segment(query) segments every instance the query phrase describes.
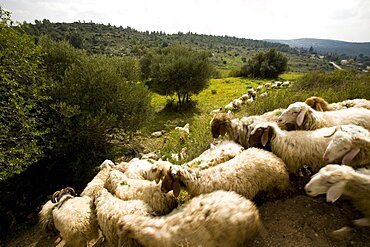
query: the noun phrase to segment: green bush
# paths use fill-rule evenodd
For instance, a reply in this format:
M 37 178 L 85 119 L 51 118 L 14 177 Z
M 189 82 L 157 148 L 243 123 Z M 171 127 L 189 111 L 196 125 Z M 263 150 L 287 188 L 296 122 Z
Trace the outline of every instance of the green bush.
M 55 112 L 54 134 L 57 141 L 53 150 L 53 161 L 63 161 L 63 165 L 58 163 L 58 173 L 62 165 L 64 173 L 68 173 L 70 177 L 81 182 L 91 178 L 91 174 L 98 161 L 108 158 L 112 145 L 112 137 L 116 133 L 121 132 L 130 133 L 138 129 L 149 120 L 152 110 L 150 103 L 150 92 L 140 83 L 129 81 L 125 77 L 124 69 L 128 62 L 123 59 L 111 58 L 104 56 L 82 56 L 65 71 L 63 82 L 55 87 L 53 108 Z
M 0 67 L 0 95 L 1 95 L 0 108 L 0 181 L 12 176 L 20 173 L 33 164 L 39 161 L 44 155 L 44 151 L 48 146 L 48 142 L 44 140 L 49 131 L 48 127 L 45 123 L 46 112 L 44 107 L 48 105 L 49 97 L 45 94 L 49 86 L 45 78 L 45 72 L 42 66 L 42 58 L 41 48 L 33 43 L 33 39 L 27 35 L 22 30 L 10 27 L 10 14 L 0 7 L 0 56 L 1 60 Z

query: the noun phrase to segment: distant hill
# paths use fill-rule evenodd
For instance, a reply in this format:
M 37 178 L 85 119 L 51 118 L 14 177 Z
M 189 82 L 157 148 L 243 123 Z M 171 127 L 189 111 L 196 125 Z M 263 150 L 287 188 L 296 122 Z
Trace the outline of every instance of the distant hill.
M 336 40 L 319 39 L 305 38 L 300 39 L 284 40 L 266 39 L 265 41 L 278 43 L 290 45 L 288 46 L 292 47 L 303 48 L 308 50 L 311 46 L 315 51 L 322 53 L 330 53 L 345 54 L 348 56 L 358 56 L 361 54 L 368 56 L 370 56 L 370 42 L 364 42 L 360 43 L 354 42 L 348 42 Z

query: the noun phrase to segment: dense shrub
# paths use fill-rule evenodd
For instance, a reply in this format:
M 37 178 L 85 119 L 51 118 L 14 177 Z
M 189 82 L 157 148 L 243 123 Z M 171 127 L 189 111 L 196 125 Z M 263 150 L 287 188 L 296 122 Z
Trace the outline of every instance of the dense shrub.
M 274 49 L 270 49 L 267 53 L 260 52 L 249 59 L 246 65 L 242 66 L 240 73 L 242 77 L 243 76 L 255 78 L 276 78 L 280 74 L 287 70 L 287 64 L 288 60 L 282 53 L 278 52 Z

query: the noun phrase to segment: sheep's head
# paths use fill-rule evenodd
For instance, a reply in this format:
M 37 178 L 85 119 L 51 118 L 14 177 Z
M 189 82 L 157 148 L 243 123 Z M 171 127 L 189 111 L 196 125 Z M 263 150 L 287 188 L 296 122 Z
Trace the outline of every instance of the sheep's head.
M 350 163 L 360 151 L 360 148 L 355 146 L 353 143 L 359 137 L 359 133 L 361 136 L 362 131 L 362 127 L 357 126 L 353 125 L 348 125 L 346 126 L 337 126 L 334 131 L 331 135 L 327 136 L 328 137 L 332 136 L 332 140 L 329 143 L 327 147 L 323 156 L 324 161 L 328 163 L 333 162 L 340 159 L 341 160 L 341 164 L 346 165 Z
M 67 187 L 59 191 L 57 191 L 52 195 L 51 202 L 55 203 L 59 202 L 61 198 L 65 195 L 69 195 L 73 197 L 76 195 L 75 191 L 74 189 L 70 187 Z
M 157 183 L 167 174 L 167 170 L 169 170 L 173 164 L 167 161 L 159 160 L 152 164 L 152 165 L 149 171 L 145 172 L 144 177 L 145 179 L 149 180 L 154 181 Z
M 113 163 L 111 160 L 106 159 L 99 167 L 100 170 L 107 169 L 111 169 L 111 168 L 115 167 L 114 161 Z
M 219 113 L 214 116 L 210 123 L 211 125 L 212 134 L 213 138 L 217 138 L 221 135 L 224 136 L 226 132 L 226 126 L 231 123 L 229 122 L 231 121 L 230 116 L 224 113 Z
M 270 142 L 273 136 L 275 130 L 273 124 L 266 122 L 262 123 L 260 123 L 255 125 L 254 129 L 250 132 L 249 141 L 249 146 L 252 147 L 256 147 L 260 148 L 269 149 L 270 145 Z
M 305 102 L 308 105 L 312 108 L 317 111 L 328 111 L 328 104 L 324 99 L 320 97 L 313 96 L 311 97 L 306 99 Z
M 317 174 L 313 175 L 310 181 L 306 184 L 305 189 L 306 193 L 310 196 L 314 197 L 320 194 L 326 194 L 327 202 L 335 202 L 343 193 L 344 189 L 349 177 L 350 177 L 352 172 L 354 172 L 353 168 L 343 165 L 328 165 L 320 169 L 320 170 Z
M 181 188 L 179 175 L 179 171 L 180 167 L 176 166 L 171 166 L 170 169 L 166 170 L 164 176 L 162 180 L 161 190 L 166 193 L 172 190 L 173 190 L 174 196 L 178 198 Z
M 303 124 L 307 113 L 311 108 L 306 104 L 302 102 L 296 102 L 292 104 L 279 116 L 279 117 L 277 121 L 279 127 L 283 129 L 290 130 L 291 130 L 298 125 L 298 129 Z

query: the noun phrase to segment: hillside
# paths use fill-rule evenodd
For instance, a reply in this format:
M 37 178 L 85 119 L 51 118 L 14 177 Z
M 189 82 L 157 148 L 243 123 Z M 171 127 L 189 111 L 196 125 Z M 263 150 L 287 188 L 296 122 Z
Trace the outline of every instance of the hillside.
M 303 48 L 308 50 L 311 46 L 315 51 L 322 53 L 331 53 L 344 54 L 348 56 L 370 56 L 370 42 L 348 42 L 336 40 L 304 38 L 301 39 L 283 40 L 268 39 L 264 41 L 270 42 L 274 42 L 289 45 L 290 47 Z
M 97 24 L 92 22 L 52 23 L 45 19 L 42 21 L 35 21 L 35 24 L 27 24 L 27 32 L 35 36 L 36 39 L 42 35 L 48 35 L 55 40 L 67 39 L 75 48 L 82 48 L 91 53 L 99 53 L 122 56 L 128 55 L 138 57 L 145 53 L 147 49 L 165 47 L 175 43 L 181 43 L 186 44 L 194 48 L 209 51 L 212 62 L 226 75 L 233 69 L 240 68 L 247 59 L 257 52 L 274 48 L 283 53 L 287 56 L 289 60 L 288 64 L 291 71 L 333 70 L 327 62 L 317 59 L 312 59 L 309 53 L 303 49 L 291 48 L 287 45 L 274 43 L 260 40 L 256 40 L 226 36 L 217 36 L 193 33 L 191 32 L 185 33 L 167 34 L 163 32 L 141 32 L 129 27 L 118 27 L 109 25 Z

